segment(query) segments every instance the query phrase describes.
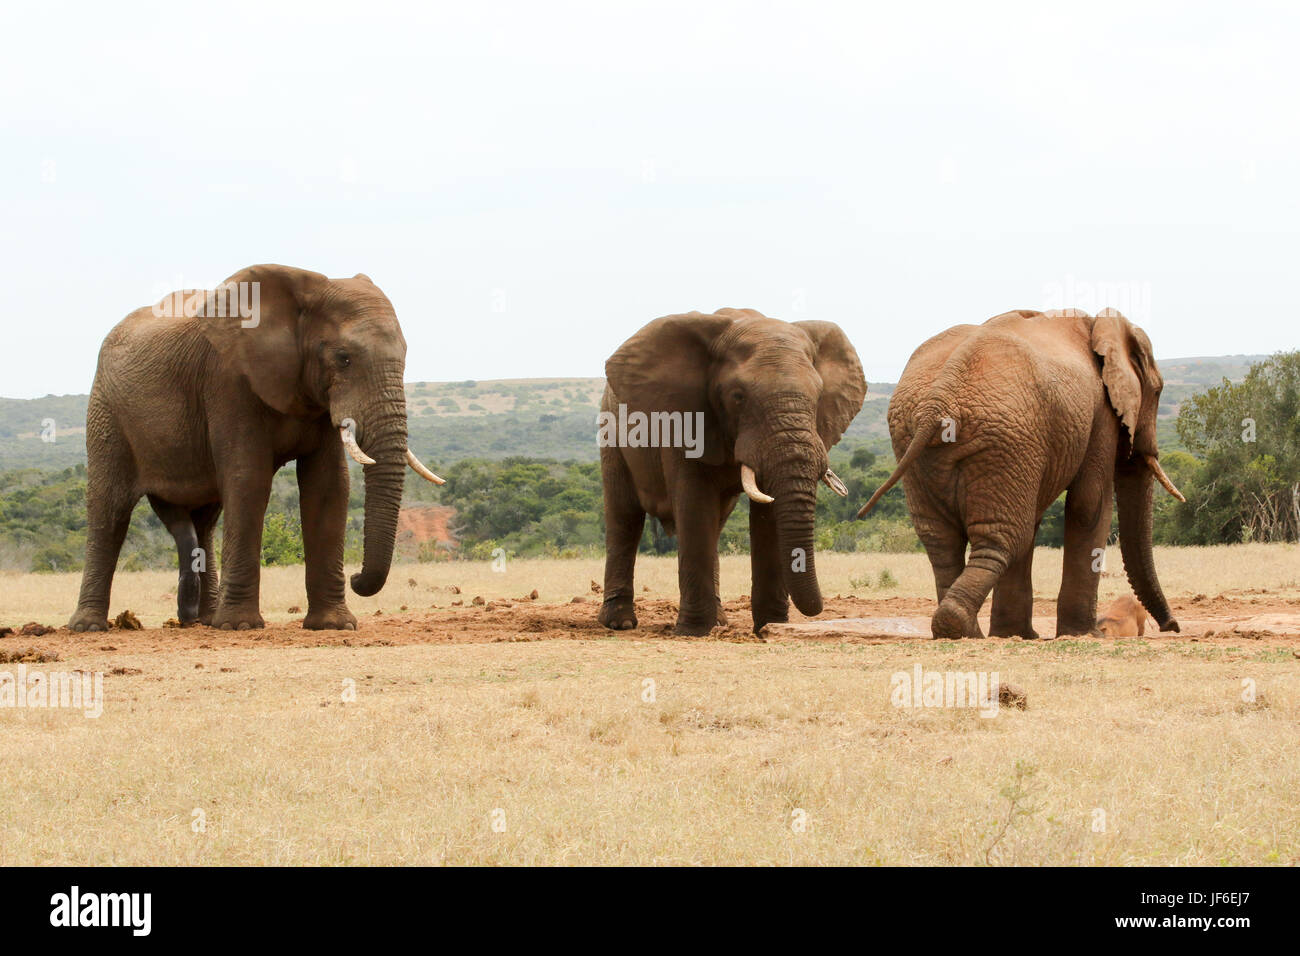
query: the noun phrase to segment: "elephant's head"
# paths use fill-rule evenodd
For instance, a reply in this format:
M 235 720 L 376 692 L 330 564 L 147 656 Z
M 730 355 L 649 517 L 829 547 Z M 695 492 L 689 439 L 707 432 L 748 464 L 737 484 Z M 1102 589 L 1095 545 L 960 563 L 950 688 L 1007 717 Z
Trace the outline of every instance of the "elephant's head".
M 1152 546 L 1153 481 L 1158 480 L 1165 489 L 1180 500 L 1185 500 L 1159 465 L 1156 438 L 1156 417 L 1163 384 L 1147 334 L 1114 309 L 1103 309 L 1091 322 L 1091 346 L 1100 359 L 1100 374 L 1110 404 L 1120 422 L 1115 471 L 1115 488 L 1118 507 L 1121 549 L 1129 581 L 1139 599 L 1164 630 L 1178 630 L 1155 573 Z
M 363 568 L 350 579 L 354 592 L 369 596 L 382 588 L 389 572 L 407 464 L 426 478 L 441 483 L 407 448 L 404 368 L 406 345 L 391 303 L 366 275 L 334 280 L 318 273 L 277 265 L 257 265 L 230 276 L 217 290 L 226 292 L 224 298 L 210 298 L 198 315 L 205 335 L 232 373 L 242 376 L 259 399 L 273 410 L 293 417 L 316 418 L 327 414 L 350 455 L 364 466 L 366 492 Z M 245 307 L 241 311 L 230 306 L 233 301 Z
M 714 314 L 689 313 L 656 319 L 631 338 L 606 363 L 607 379 L 619 401 L 638 411 L 703 412 L 704 433 L 703 464 L 736 468 L 741 485 L 757 507 L 773 507 L 786 586 L 797 608 L 806 615 L 819 614 L 823 606 L 814 563 L 814 515 L 817 486 L 823 479 L 841 495 L 844 487 L 829 469 L 827 450 L 837 442 L 861 407 L 867 390 L 863 370 L 855 350 L 837 324 L 819 321 L 783 322 L 749 310 L 723 309 Z M 803 571 L 795 570 L 794 549 L 801 549 L 806 558 Z

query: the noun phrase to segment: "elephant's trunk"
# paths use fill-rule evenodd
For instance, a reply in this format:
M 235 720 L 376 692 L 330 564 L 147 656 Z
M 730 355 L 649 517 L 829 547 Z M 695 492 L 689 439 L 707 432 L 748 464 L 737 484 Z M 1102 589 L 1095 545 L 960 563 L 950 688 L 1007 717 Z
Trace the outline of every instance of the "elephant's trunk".
M 1156 619 L 1162 631 L 1179 631 L 1179 625 L 1172 615 L 1156 575 L 1152 547 L 1153 497 L 1154 474 L 1140 459 L 1135 458 L 1116 464 L 1115 487 L 1118 509 L 1121 552 L 1130 586 L 1147 611 Z
M 800 612 L 808 616 L 820 614 L 824 606 L 815 568 L 814 525 L 817 479 L 776 480 L 771 486 L 775 500 L 777 536 L 786 588 L 793 602 Z
M 351 577 L 351 587 L 358 595 L 369 596 L 378 592 L 385 584 L 390 569 L 407 465 L 407 437 L 404 395 L 399 385 L 395 395 L 386 395 L 374 403 L 358 421 L 360 432 L 358 440 L 374 463 L 364 466 L 365 494 L 364 547 L 362 570 Z

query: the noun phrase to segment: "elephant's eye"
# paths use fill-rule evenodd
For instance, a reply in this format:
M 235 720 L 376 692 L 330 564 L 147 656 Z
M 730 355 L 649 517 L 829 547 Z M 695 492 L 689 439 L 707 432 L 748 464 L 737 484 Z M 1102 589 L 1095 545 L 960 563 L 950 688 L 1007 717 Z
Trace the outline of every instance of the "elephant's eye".
M 739 405 L 743 404 L 745 400 L 745 393 L 739 389 L 732 392 L 732 399 L 734 404 Z
M 340 368 L 345 368 L 351 365 L 351 357 L 346 351 L 341 351 L 336 354 L 336 362 Z

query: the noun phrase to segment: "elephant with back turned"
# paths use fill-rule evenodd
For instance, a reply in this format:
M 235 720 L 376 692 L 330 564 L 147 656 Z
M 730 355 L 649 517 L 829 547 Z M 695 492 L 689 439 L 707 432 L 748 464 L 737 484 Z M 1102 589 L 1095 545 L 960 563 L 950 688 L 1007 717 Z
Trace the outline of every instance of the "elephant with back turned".
M 939 605 L 931 621 L 934 638 L 983 637 L 976 616 L 992 589 L 991 635 L 1037 637 L 1032 624 L 1032 561 L 1035 536 L 1046 507 L 1066 492 L 1064 562 L 1057 608 L 1057 635 L 1094 633 L 1101 553 L 1111 528 L 1112 497 L 1118 502 L 1121 553 L 1132 589 L 1163 631 L 1178 631 L 1156 575 L 1151 541 L 1153 480 L 1182 500 L 1158 462 L 1156 416 L 1163 383 L 1147 335 L 1115 310 L 1105 309 L 1094 318 L 1076 310 L 1007 312 L 979 325 L 956 326 L 923 343 L 912 356 L 891 399 L 888 417 L 898 467 L 858 514 L 861 518 L 901 476 L 913 522 L 932 563 Z
M 304 628 L 353 629 L 357 621 L 345 604 L 343 555 L 348 496 L 345 450 L 365 466 L 364 565 L 350 580 L 355 593 L 369 596 L 382 588 L 389 573 L 406 466 L 439 483 L 408 449 L 403 375 L 406 346 L 391 303 L 369 278 L 331 279 L 318 273 L 277 265 L 258 265 L 235 274 L 213 292 L 181 292 L 130 314 L 109 333 L 102 346 L 86 418 L 88 546 L 79 602 L 68 626 L 77 631 L 106 629 L 112 576 L 135 504 L 144 495 L 175 539 L 179 558 L 178 611 L 179 620 L 240 629 L 261 627 L 259 591 L 263 520 L 276 470 L 291 459 L 297 462 L 308 606 Z M 224 507 L 221 579 L 212 563 L 212 530 Z M 193 553 L 200 547 L 204 564 L 196 566 Z M 233 308 L 235 298 L 254 309 Z
M 676 632 L 700 636 L 725 620 L 719 595 L 718 544 L 720 531 L 742 492 L 749 496 L 753 627 L 787 620 L 789 599 L 807 616 L 823 610 L 814 561 L 814 509 L 818 484 L 823 480 L 843 496 L 844 486 L 828 467 L 828 454 L 862 406 L 867 387 L 857 354 L 837 324 L 819 321 L 783 322 L 750 310 L 723 309 L 713 314 L 689 313 L 655 319 L 622 345 L 606 363 L 607 385 L 601 415 L 681 413 L 702 424 L 702 443 L 694 449 L 601 441 L 606 535 L 604 599 L 598 620 L 611 629 L 635 628 L 633 571 L 647 513 L 677 537 L 680 602 Z

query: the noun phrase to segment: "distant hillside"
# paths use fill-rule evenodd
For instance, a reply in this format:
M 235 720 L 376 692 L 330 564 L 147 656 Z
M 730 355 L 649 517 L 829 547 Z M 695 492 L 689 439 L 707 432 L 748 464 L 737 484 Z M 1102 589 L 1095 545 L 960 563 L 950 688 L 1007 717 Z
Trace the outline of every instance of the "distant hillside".
M 1218 385 L 1224 377 L 1235 383 L 1243 379 L 1252 365 L 1269 357 L 1268 355 L 1234 355 L 1232 356 L 1177 358 L 1159 360 L 1160 370 L 1167 384 L 1209 386 Z
M 594 423 L 604 385 L 603 378 L 541 378 L 430 383 L 420 382 L 407 384 L 410 445 L 431 466 L 446 468 L 452 462 L 471 457 L 501 459 L 516 456 L 562 460 L 595 461 Z M 84 429 L 87 395 L 68 395 L 26 400 L 0 398 L 0 470 L 28 467 L 63 468 L 85 463 Z M 1266 356 L 1241 355 L 1166 359 L 1160 365 L 1167 383 L 1160 410 L 1166 425 L 1160 436 L 1163 443 L 1174 442 L 1172 421 L 1182 400 L 1225 378 L 1240 382 L 1250 365 Z M 886 410 L 894 384 L 872 382 L 863 409 L 845 434 L 845 444 L 879 444 L 887 439 Z M 50 438 L 47 420 L 53 420 L 52 442 L 42 439 L 42 430 Z

